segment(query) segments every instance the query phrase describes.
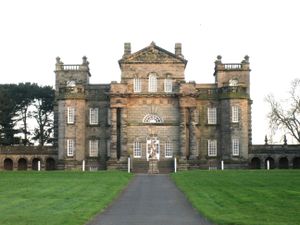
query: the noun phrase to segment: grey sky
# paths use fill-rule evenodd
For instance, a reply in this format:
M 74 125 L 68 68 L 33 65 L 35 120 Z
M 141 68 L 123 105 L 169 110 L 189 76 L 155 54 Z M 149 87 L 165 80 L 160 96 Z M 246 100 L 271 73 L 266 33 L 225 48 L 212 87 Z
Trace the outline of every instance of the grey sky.
M 153 41 L 159 46 L 173 52 L 175 42 L 181 42 L 183 47 L 183 53 L 188 62 L 185 75 L 187 81 L 192 80 L 203 83 L 214 83 L 213 71 L 214 67 L 214 61 L 219 54 L 223 56 L 223 62 L 241 62 L 246 53 L 250 56 L 251 70 L 251 96 L 253 100 L 253 143 L 262 143 L 265 134 L 269 134 L 266 116 L 268 109 L 264 101 L 265 96 L 270 93 L 274 93 L 278 97 L 284 97 L 292 79 L 300 77 L 297 68 L 299 63 L 298 54 L 300 50 L 299 40 L 300 16 L 297 0 L 271 1 L 234 1 L 210 0 L 205 1 L 153 0 L 149 1 L 137 0 L 113 0 L 107 1 L 87 0 L 83 1 L 57 0 L 30 0 L 24 1 L 18 0 L 0 1 L 0 22 L 1 28 L 0 43 L 1 83 L 36 82 L 42 85 L 54 85 L 54 66 L 56 56 L 60 56 L 63 62 L 67 64 L 81 63 L 82 56 L 86 55 L 89 61 L 92 75 L 91 83 L 107 83 L 113 80 L 120 80 L 120 72 L 117 61 L 123 56 L 123 42 L 131 42 L 133 52 L 145 47 Z

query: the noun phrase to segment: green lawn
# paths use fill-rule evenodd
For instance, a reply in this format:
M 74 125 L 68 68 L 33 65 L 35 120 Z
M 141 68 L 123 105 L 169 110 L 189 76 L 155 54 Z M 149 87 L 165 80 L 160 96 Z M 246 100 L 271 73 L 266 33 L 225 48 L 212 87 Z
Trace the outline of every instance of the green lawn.
M 108 205 L 128 183 L 132 175 L 122 172 L 31 172 L 28 171 L 24 172 L 0 172 L 0 225 L 7 225 L 9 224 L 14 225 L 20 224 L 25 225 L 32 225 L 36 224 L 41 225 L 66 225 L 70 224 L 75 225 L 81 225 L 88 221 L 91 217 Z
M 233 171 L 198 171 L 179 172 L 171 175 L 178 186 L 186 195 L 190 201 L 205 217 L 218 224 L 235 225 L 300 225 L 300 170 L 274 170 L 268 171 L 264 170 L 254 171 L 239 170 Z

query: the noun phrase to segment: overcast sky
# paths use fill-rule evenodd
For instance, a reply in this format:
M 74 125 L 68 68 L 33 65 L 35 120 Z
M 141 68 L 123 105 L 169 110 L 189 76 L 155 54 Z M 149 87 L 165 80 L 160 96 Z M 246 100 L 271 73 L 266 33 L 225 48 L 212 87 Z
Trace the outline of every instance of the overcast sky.
M 295 0 L 270 1 L 214 0 L 203 1 L 199 0 L 153 0 L 149 1 L 137 0 L 111 0 L 107 1 L 93 0 L 78 1 L 74 0 L 11 0 L 0 2 L 0 62 L 1 68 L 0 83 L 36 82 L 41 85 L 54 85 L 54 72 L 55 58 L 59 55 L 65 64 L 78 64 L 82 62 L 82 56 L 86 55 L 90 63 L 91 75 L 91 83 L 109 83 L 113 80 L 120 81 L 120 72 L 117 61 L 122 57 L 124 42 L 131 42 L 132 52 L 137 51 L 147 46 L 153 41 L 159 46 L 174 53 L 174 44 L 181 41 L 183 54 L 188 61 L 185 75 L 187 81 L 194 80 L 198 83 L 213 83 L 214 62 L 217 55 L 222 55 L 223 63 L 239 63 L 247 53 L 250 57 L 251 75 L 251 97 L 253 101 L 252 113 L 253 143 L 263 143 L 265 133 L 270 135 L 267 118 L 268 108 L 263 100 L 270 92 L 280 99 L 286 97 L 290 82 L 295 78 L 300 77 L 299 67 L 300 39 L 300 12 L 299 1 Z M 282 142 L 278 136 L 273 142 Z

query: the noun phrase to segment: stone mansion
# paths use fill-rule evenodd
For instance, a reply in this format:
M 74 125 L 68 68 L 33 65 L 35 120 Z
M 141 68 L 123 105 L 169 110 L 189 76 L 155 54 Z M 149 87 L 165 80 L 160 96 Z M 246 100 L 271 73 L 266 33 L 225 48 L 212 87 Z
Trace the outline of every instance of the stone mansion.
M 23 159 L 23 167 L 35 169 L 37 160 L 41 160 L 44 168 L 71 169 L 81 169 L 84 160 L 86 170 L 111 169 L 126 169 L 128 157 L 130 157 L 133 171 L 138 172 L 147 172 L 151 146 L 155 146 L 155 157 L 158 161 L 159 170 L 163 172 L 172 171 L 175 156 L 180 170 L 196 168 L 208 169 L 220 167 L 220 161 L 224 162 L 227 168 L 263 168 L 267 159 L 271 161 L 271 167 L 300 167 L 300 145 L 292 146 L 287 145 L 277 146 L 262 145 L 258 146 L 252 146 L 251 139 L 251 107 L 252 101 L 250 97 L 250 70 L 249 57 L 245 56 L 241 63 L 223 63 L 220 55 L 215 62 L 214 83 L 206 84 L 185 81 L 185 70 L 187 62 L 182 53 L 181 44 L 175 44 L 175 52 L 171 53 L 153 43 L 139 51 L 132 53 L 130 43 L 124 43 L 124 53 L 119 62 L 121 73 L 121 81 L 108 84 L 89 84 L 90 75 L 89 64 L 85 56 L 81 64 L 64 64 L 58 56 L 56 63 L 55 70 L 56 81 L 55 85 L 56 103 L 54 110 L 55 128 L 55 142 L 54 146 L 21 154 L 22 150 L 1 149 L 0 156 L 1 161 L 0 168 L 19 168 L 19 160 Z

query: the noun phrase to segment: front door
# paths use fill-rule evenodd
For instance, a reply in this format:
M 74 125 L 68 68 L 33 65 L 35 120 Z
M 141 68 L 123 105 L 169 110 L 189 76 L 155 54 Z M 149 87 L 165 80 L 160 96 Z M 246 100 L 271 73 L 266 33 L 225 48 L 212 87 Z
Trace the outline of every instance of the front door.
M 159 160 L 160 156 L 160 148 L 159 141 L 157 137 L 151 137 L 147 139 L 146 146 L 146 154 L 147 160 L 148 162 L 150 158 Z

